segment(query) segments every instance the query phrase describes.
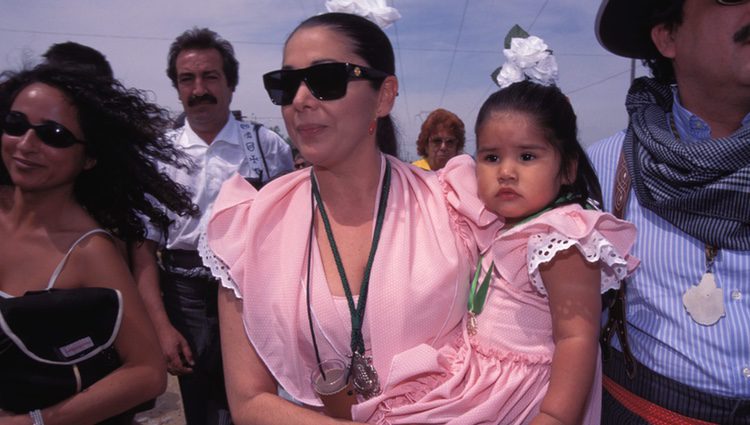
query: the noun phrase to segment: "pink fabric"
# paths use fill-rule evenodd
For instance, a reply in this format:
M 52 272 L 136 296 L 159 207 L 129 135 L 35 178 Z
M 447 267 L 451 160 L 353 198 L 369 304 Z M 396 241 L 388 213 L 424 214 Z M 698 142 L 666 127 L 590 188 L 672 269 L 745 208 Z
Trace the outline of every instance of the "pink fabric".
M 453 338 L 465 312 L 470 270 L 477 257 L 476 233 L 496 234 L 499 221 L 487 218 L 481 223 L 463 224 L 453 222 L 444 199 L 443 190 L 435 174 L 419 170 L 392 157 L 384 156 L 392 165 L 391 190 L 380 242 L 373 266 L 364 325 L 374 363 L 384 387 L 390 380 L 392 360 L 398 353 L 420 345 L 440 347 Z M 321 406 L 310 385 L 310 374 L 316 363 L 308 322 L 305 290 L 307 251 L 311 219 L 311 190 L 308 169 L 281 177 L 257 192 L 238 175 L 225 183 L 214 206 L 214 212 L 207 229 L 207 244 L 213 252 L 227 267 L 242 296 L 244 326 L 249 339 L 275 378 L 296 399 L 308 405 Z M 312 257 L 311 302 L 316 335 L 322 359 L 339 358 L 349 355 L 350 320 L 346 310 L 338 309 L 328 289 L 316 241 L 314 240 Z M 455 197 L 452 202 L 461 205 L 463 197 Z M 475 190 L 464 198 L 477 197 Z M 455 232 L 461 226 L 464 232 Z
M 383 424 L 447 423 L 452 424 L 527 424 L 537 412 L 548 386 L 554 348 L 550 310 L 546 296 L 531 283 L 527 247 L 534 234 L 556 232 L 572 240 L 571 245 L 583 250 L 597 240 L 602 252 L 615 252 L 620 257 L 590 258 L 609 270 L 619 263 L 627 265 L 619 270 L 623 277 L 637 265 L 637 261 L 627 255 L 636 236 L 633 225 L 601 212 L 586 211 L 576 205 L 557 208 L 505 232 L 495 232 L 491 246 L 480 247 L 485 254 L 484 271 L 494 259 L 496 267 L 483 312 L 478 317 L 478 333 L 470 337 L 466 330 L 466 314 L 462 326 L 456 329 L 446 345 L 437 349 L 423 344 L 400 354 L 394 359 L 389 381 L 381 396 L 356 405 L 353 410 L 355 420 Z M 450 160 L 443 176 L 448 191 L 475 179 L 473 160 Z M 601 387 L 601 365 L 597 363 L 597 374 L 588 402 L 585 424 L 598 424 L 600 417 Z M 469 222 L 479 220 L 475 214 Z M 455 213 L 463 213 L 459 207 Z

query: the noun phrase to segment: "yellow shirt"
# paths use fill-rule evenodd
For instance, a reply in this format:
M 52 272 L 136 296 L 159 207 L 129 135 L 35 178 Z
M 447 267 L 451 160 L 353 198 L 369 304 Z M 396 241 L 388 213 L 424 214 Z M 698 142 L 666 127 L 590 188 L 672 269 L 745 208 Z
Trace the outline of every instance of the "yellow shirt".
M 412 162 L 411 164 L 428 171 L 432 170 L 431 169 L 428 162 L 426 158 L 422 158 L 420 159 Z

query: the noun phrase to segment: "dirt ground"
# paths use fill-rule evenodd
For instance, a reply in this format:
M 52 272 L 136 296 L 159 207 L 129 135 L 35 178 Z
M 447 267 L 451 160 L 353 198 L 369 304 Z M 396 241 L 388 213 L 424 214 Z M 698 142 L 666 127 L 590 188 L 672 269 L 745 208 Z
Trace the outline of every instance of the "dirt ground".
M 151 410 L 138 414 L 135 419 L 135 423 L 141 425 L 185 425 L 185 422 L 180 395 L 179 387 L 177 378 L 170 375 L 167 390 L 157 399 L 155 408 Z

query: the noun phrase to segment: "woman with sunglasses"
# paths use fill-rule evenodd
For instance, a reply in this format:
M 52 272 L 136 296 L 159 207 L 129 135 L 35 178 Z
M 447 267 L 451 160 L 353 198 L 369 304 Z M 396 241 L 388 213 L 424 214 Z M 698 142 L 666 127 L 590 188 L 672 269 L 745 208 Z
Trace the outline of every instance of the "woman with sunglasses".
M 155 159 L 174 161 L 180 156 L 163 137 L 169 122 L 165 111 L 147 102 L 140 91 L 124 88 L 118 81 L 51 65 L 41 65 L 31 70 L 2 74 L 0 85 L 0 124 L 2 147 L 0 176 L 0 298 L 20 297 L 29 291 L 91 287 L 113 288 L 121 292 L 123 309 L 121 324 L 114 345 L 122 365 L 82 392 L 52 406 L 40 406 L 26 415 L 0 411 L 0 424 L 90 424 L 104 421 L 108 424 L 131 423 L 133 414 L 121 414 L 163 392 L 166 384 L 165 364 L 154 332 L 122 253 L 114 238 L 128 242 L 143 240 L 144 226 L 141 217 L 148 217 L 154 225 L 167 226 L 167 215 L 153 207 L 150 199 L 156 199 L 180 213 L 190 213 L 193 207 L 183 188 L 160 175 L 154 163 Z
M 393 51 L 387 36 L 373 23 L 356 15 L 329 13 L 309 18 L 298 26 L 285 43 L 282 69 L 264 75 L 264 83 L 273 103 L 280 105 L 289 135 L 312 167 L 283 176 L 257 192 L 238 177 L 225 182 L 208 225 L 203 255 L 225 287 L 219 296 L 222 342 L 229 402 L 235 424 L 335 423 L 336 406 L 322 402 L 311 381 L 314 373 L 326 379 L 349 371 L 351 388 L 339 393 L 347 404 L 374 396 L 389 383 L 397 354 L 421 344 L 438 345 L 457 336 L 467 300 L 470 266 L 475 261 L 473 244 L 458 236 L 471 234 L 470 222 L 459 228 L 451 219 L 437 175 L 421 172 L 395 158 L 395 136 L 390 114 L 398 91 Z M 277 396 L 277 385 L 287 391 L 301 406 L 290 403 Z M 350 405 L 338 410 L 338 417 L 351 417 Z M 349 370 L 319 366 L 337 363 Z

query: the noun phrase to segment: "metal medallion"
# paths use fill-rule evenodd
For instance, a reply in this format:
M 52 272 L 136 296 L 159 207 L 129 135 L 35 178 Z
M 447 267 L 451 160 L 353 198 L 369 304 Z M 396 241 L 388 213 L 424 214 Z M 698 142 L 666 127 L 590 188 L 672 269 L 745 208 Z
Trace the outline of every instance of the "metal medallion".
M 467 322 L 467 331 L 470 336 L 473 336 L 477 334 L 478 330 L 478 325 L 476 316 L 473 312 L 469 312 L 468 314 L 469 316 Z
M 352 383 L 355 390 L 366 399 L 379 395 L 381 391 L 378 375 L 376 370 L 372 363 L 372 358 L 368 356 L 364 356 L 358 352 L 354 352 L 352 356 L 351 369 Z

